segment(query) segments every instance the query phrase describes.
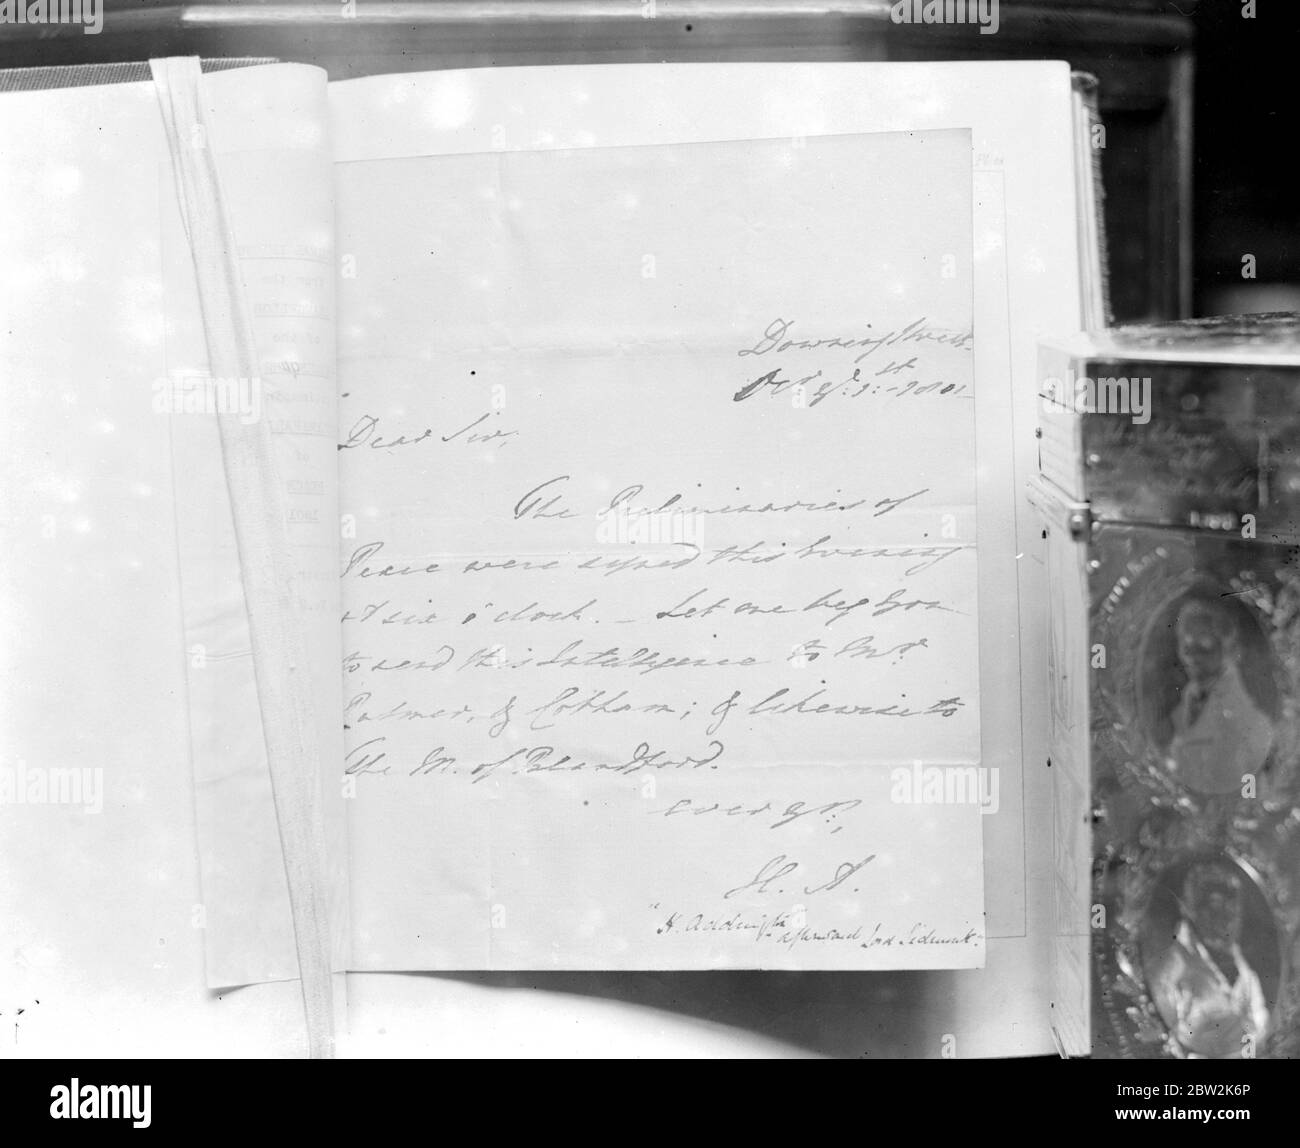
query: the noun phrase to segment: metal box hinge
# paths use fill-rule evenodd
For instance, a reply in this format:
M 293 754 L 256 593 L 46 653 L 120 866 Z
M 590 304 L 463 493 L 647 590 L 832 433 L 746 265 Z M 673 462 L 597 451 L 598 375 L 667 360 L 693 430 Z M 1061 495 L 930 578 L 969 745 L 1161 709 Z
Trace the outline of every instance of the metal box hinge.
M 1094 521 L 1090 504 L 1070 499 L 1048 480 L 1038 477 L 1028 483 L 1028 497 L 1031 504 L 1042 516 L 1048 529 L 1063 529 L 1072 541 L 1086 542 L 1091 536 Z

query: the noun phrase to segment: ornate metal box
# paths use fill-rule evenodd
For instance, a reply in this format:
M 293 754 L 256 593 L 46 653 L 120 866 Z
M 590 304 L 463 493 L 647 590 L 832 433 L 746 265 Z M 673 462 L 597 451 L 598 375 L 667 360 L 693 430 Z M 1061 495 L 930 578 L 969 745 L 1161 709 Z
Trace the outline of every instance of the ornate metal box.
M 1041 349 L 1040 480 L 1033 499 L 1043 513 L 1051 602 L 1049 667 L 1056 868 L 1053 1027 L 1066 1055 L 1203 1058 L 1292 1057 L 1300 1053 L 1300 655 L 1300 316 L 1273 315 L 1121 329 Z

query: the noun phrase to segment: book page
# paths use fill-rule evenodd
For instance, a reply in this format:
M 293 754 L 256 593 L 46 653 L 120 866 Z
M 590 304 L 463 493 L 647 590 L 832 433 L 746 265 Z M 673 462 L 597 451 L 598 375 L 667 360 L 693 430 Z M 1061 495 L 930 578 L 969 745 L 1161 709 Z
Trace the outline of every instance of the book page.
M 305 1050 L 300 987 L 290 980 L 219 994 L 209 988 L 297 976 L 296 953 L 215 414 L 269 423 L 284 474 L 297 603 L 317 685 L 320 761 L 337 796 L 339 733 L 332 289 L 332 213 L 324 73 L 288 64 L 205 75 L 209 133 L 188 142 L 213 150 L 221 167 L 263 363 L 257 379 L 213 380 L 157 95 L 151 82 L 2 95 L 0 201 L 5 215 L 0 306 L 11 319 L 0 342 L 0 372 L 11 417 L 5 420 L 4 688 L 0 695 L 0 909 L 8 940 L 0 974 L 16 1054 L 29 1056 L 296 1055 Z
M 297 977 L 298 958 L 266 751 L 241 568 L 249 559 L 238 550 L 215 413 L 235 413 L 245 425 L 263 420 L 269 427 L 292 571 L 294 622 L 302 636 L 315 710 L 314 759 L 320 764 L 329 839 L 330 918 L 337 969 L 345 968 L 348 945 L 346 828 L 338 786 L 340 688 L 338 674 L 337 492 L 333 200 L 323 74 L 311 67 L 278 72 L 272 98 L 252 84 L 217 86 L 209 116 L 256 346 L 257 375 L 249 380 L 213 380 L 192 258 L 169 165 L 158 168 L 165 374 L 154 383 L 154 408 L 168 415 L 192 760 L 196 781 L 195 812 L 204 909 L 208 983 L 214 987 Z M 278 146 L 251 146 L 247 127 L 272 114 L 279 124 Z
M 598 1048 L 574 1028 L 574 990 L 618 995 L 628 1036 L 622 1047 L 634 1050 L 646 1015 L 661 1017 L 663 1009 L 720 1019 L 834 1055 L 936 1056 L 1004 1056 L 1052 1052 L 1047 974 L 1053 909 L 1050 875 L 1051 799 L 1046 722 L 1046 589 L 1040 525 L 1024 494 L 1037 469 L 1037 341 L 1081 324 L 1070 65 L 1057 61 L 922 63 L 717 63 L 485 68 L 375 77 L 330 84 L 334 153 L 339 162 L 477 152 L 677 143 L 962 127 L 971 129 L 974 160 L 975 371 L 978 472 L 982 761 L 1000 777 L 998 808 L 983 820 L 988 965 L 977 973 L 804 976 L 796 981 L 741 973 L 701 980 L 612 974 L 600 980 L 532 977 L 528 986 L 569 990 L 558 994 L 514 993 L 492 1009 L 473 987 L 442 981 L 438 999 L 513 1034 L 530 1007 L 551 1018 L 545 1039 L 582 1056 Z M 385 977 L 368 986 L 366 1012 L 391 1031 L 404 1010 L 429 1007 L 431 980 Z M 459 1034 L 422 1026 L 418 1046 L 432 1056 L 457 1050 Z
M 980 765 L 969 132 L 941 131 L 670 146 L 485 154 L 339 165 L 341 464 L 344 704 L 356 969 L 972 968 L 984 961 L 981 819 L 996 798 Z

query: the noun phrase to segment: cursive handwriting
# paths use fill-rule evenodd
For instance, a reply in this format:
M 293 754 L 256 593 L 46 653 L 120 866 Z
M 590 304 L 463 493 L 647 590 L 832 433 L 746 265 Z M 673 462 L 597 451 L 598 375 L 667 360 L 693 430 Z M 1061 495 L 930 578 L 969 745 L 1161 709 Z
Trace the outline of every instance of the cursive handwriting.
M 696 817 L 720 817 L 725 819 L 760 818 L 773 830 L 800 823 L 811 818 L 831 827 L 830 832 L 837 833 L 844 827 L 836 823 L 837 819 L 862 805 L 862 800 L 857 798 L 841 799 L 810 806 L 803 800 L 786 802 L 783 810 L 780 802 L 769 799 L 760 802 L 738 801 L 725 805 L 719 801 L 701 802 L 689 797 L 677 799 L 670 807 L 648 811 L 650 815 L 670 818 L 683 816 Z
M 778 354 L 792 350 L 838 349 L 862 350 L 852 361 L 858 364 L 883 347 L 912 343 L 933 343 L 970 351 L 973 343 L 973 331 L 954 331 L 932 326 L 923 316 L 900 328 L 891 329 L 885 333 L 853 336 L 838 336 L 809 339 L 788 338 L 795 321 L 776 318 L 765 329 L 762 336 L 750 347 L 739 350 L 737 354 L 742 357 L 764 355 L 774 351 Z
M 484 429 L 484 423 L 501 412 L 487 412 L 447 435 L 440 435 L 432 428 L 426 428 L 412 436 L 402 435 L 386 438 L 378 433 L 380 421 L 376 415 L 361 415 L 352 426 L 344 441 L 338 444 L 338 450 L 365 448 L 390 451 L 396 448 L 414 446 L 425 443 L 448 444 L 454 442 L 504 445 L 518 434 L 518 430 Z
M 766 895 L 773 891 L 772 886 L 781 883 L 774 891 L 778 896 L 787 892 L 786 886 L 796 884 L 786 880 L 801 870 L 801 863 L 788 858 L 786 854 L 779 854 L 763 863 L 752 878 L 724 892 L 721 897 L 727 900 L 746 890 L 755 890 L 761 895 Z M 829 879 L 819 884 L 802 887 L 803 894 L 808 896 L 835 889 L 855 875 L 875 858 L 875 853 L 861 859 L 845 861 L 838 864 Z

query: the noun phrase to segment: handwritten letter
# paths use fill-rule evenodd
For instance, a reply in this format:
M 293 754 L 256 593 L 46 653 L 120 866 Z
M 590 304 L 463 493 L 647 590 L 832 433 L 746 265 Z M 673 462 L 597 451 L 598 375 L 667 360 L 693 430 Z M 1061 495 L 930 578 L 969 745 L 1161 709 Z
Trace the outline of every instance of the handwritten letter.
M 980 816 L 997 808 L 996 773 L 979 766 L 969 135 L 949 131 L 655 147 L 488 154 L 345 165 L 339 168 L 342 570 L 344 703 L 356 969 L 961 968 L 984 963 Z

